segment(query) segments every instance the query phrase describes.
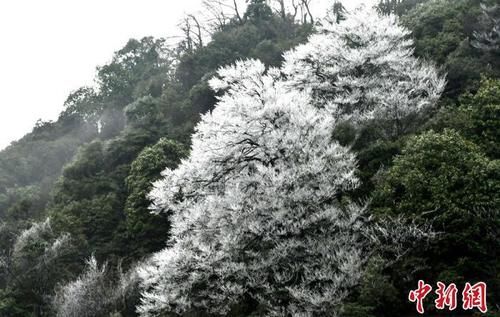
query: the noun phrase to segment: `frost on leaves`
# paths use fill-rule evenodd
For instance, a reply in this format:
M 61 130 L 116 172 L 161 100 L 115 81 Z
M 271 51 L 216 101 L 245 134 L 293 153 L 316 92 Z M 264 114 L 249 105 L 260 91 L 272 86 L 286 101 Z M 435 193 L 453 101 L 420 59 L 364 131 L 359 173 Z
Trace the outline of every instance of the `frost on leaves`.
M 500 49 L 500 4 L 492 5 L 494 6 L 489 7 L 484 4 L 481 4 L 481 8 L 483 13 L 479 20 L 479 29 L 474 32 L 474 38 L 471 44 L 475 47 L 483 50 L 488 51 L 498 52 Z
M 342 193 L 357 186 L 355 156 L 331 138 L 337 123 L 349 117 L 360 124 L 369 119 L 398 120 L 431 104 L 437 99 L 444 83 L 433 68 L 411 57 L 410 41 L 406 40 L 407 31 L 397 25 L 393 17 L 380 17 L 374 13 L 362 11 L 351 15 L 340 25 L 327 25 L 306 44 L 287 54 L 283 69 L 267 69 L 261 62 L 254 60 L 242 61 L 220 70 L 211 83 L 213 88 L 224 92 L 213 112 L 203 116 L 192 138 L 191 155 L 174 170 L 166 169 L 150 194 L 157 212 L 174 210 L 172 236 L 169 247 L 156 254 L 139 269 L 143 291 L 142 303 L 137 310 L 144 316 L 152 316 L 165 311 L 180 313 L 202 311 L 223 315 L 241 303 L 250 300 L 265 314 L 271 316 L 318 316 L 334 314 L 349 291 L 358 281 L 366 261 L 382 239 L 399 245 L 409 236 L 423 236 L 426 232 L 395 230 L 373 222 L 364 208 L 342 199 Z
M 346 15 L 346 20 L 339 24 L 325 19 L 318 33 L 310 37 L 309 41 L 286 53 L 282 71 L 286 76 L 288 84 L 292 89 L 312 89 L 314 94 L 314 103 L 319 107 L 326 107 L 334 115 L 358 125 L 373 119 L 390 122 L 393 126 L 388 133 L 395 134 L 406 132 L 404 119 L 434 105 L 444 89 L 445 81 L 431 64 L 413 57 L 413 41 L 409 38 L 410 32 L 398 24 L 398 19 L 395 15 L 381 16 L 373 9 L 361 8 Z
M 100 267 L 93 255 L 87 262 L 87 266 L 85 272 L 77 279 L 63 286 L 56 290 L 56 294 L 53 300 L 56 316 L 75 317 L 98 316 L 106 309 L 105 307 L 110 305 L 111 300 L 109 296 L 106 273 L 106 265 Z
M 360 262 L 357 242 L 359 233 L 352 229 L 360 213 L 347 213 L 335 203 L 337 194 L 356 185 L 354 155 L 331 139 L 332 129 L 335 125 L 334 118 L 312 104 L 308 93 L 288 89 L 272 75 L 264 74 L 265 67 L 258 61 L 246 61 L 225 69 L 218 74 L 223 78 L 212 81 L 213 87 L 224 88 L 226 92 L 212 113 L 204 116 L 194 135 L 191 156 L 174 171 L 165 171 L 163 180 L 157 182 L 152 195 L 158 209 L 174 209 L 173 246 L 156 255 L 153 260 L 154 265 L 143 268 L 144 285 L 147 289 L 141 309 L 143 313 L 164 309 L 181 312 L 193 309 L 207 309 L 215 313 L 225 313 L 249 294 L 272 312 L 278 313 L 283 305 L 297 312 L 334 305 L 354 279 Z M 278 293 L 287 294 L 285 303 Z

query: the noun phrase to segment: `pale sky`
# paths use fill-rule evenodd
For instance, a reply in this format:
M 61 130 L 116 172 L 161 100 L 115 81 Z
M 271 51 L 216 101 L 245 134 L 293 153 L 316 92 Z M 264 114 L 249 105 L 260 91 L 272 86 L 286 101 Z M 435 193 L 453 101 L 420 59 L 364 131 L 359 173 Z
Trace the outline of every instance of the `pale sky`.
M 113 52 L 119 50 L 131 38 L 141 38 L 145 36 L 166 37 L 177 34 L 177 24 L 185 13 L 197 13 L 202 0 L 48 0 L 12 0 L 0 2 L 0 39 L 2 44 L 0 50 L 0 150 L 30 131 L 37 119 L 55 120 L 63 107 L 63 103 L 70 92 L 82 86 L 92 85 L 96 67 L 105 64 L 111 59 Z M 351 7 L 366 1 L 362 0 L 343 0 L 346 6 Z M 314 0 L 317 9 L 324 5 L 325 0 Z

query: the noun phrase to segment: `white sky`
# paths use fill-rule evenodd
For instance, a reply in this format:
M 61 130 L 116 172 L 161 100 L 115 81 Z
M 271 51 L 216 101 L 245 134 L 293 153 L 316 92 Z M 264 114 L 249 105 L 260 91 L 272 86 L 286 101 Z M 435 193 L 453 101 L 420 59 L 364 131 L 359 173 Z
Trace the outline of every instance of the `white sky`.
M 63 103 L 70 92 L 84 85 L 92 85 L 96 67 L 105 64 L 111 59 L 113 52 L 123 47 L 129 38 L 140 38 L 144 36 L 167 37 L 177 32 L 177 24 L 184 14 L 196 12 L 203 0 L 43 0 L 12 0 L 0 2 L 0 150 L 12 141 L 18 139 L 31 130 L 37 119 L 55 120 L 62 109 Z M 366 0 L 344 0 L 343 3 L 349 8 Z M 324 6 L 325 0 L 313 0 L 317 8 Z

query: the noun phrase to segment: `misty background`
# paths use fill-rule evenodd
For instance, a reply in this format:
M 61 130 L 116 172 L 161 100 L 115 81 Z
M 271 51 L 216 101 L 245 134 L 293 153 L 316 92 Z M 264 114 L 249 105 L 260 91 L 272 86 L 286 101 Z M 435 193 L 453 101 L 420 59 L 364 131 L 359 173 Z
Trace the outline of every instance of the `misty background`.
M 92 85 L 96 66 L 109 62 L 114 51 L 125 44 L 128 39 L 149 36 L 169 38 L 173 43 L 179 34 L 178 24 L 187 13 L 199 14 L 202 0 L 167 1 L 163 0 L 105 0 L 74 1 L 52 0 L 46 1 L 22 0 L 0 2 L 0 36 L 3 40 L 4 47 L 0 52 L 0 94 L 2 98 L 0 106 L 0 150 L 32 130 L 37 119 L 48 120 L 55 120 L 63 108 L 63 104 L 70 92 L 82 86 Z M 323 15 L 329 0 L 314 0 L 312 4 L 312 9 L 318 17 Z M 352 8 L 362 3 L 373 3 L 369 0 L 351 0 L 345 3 L 346 8 Z

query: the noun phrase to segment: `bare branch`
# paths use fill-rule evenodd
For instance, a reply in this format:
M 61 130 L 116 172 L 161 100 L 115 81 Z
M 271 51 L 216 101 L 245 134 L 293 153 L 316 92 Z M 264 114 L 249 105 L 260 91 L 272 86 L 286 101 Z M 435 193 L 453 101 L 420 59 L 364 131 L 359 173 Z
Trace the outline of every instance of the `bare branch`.
M 309 17 L 310 21 L 310 23 L 314 23 L 314 19 L 310 9 L 310 4 L 311 0 L 302 0 L 302 5 L 305 9 L 306 12 Z M 306 17 L 304 20 L 305 23 L 307 23 Z
M 191 14 L 187 16 L 194 22 L 196 30 L 197 43 L 196 44 L 198 48 L 199 48 L 203 47 L 203 43 L 202 28 L 198 20 L 194 15 Z

